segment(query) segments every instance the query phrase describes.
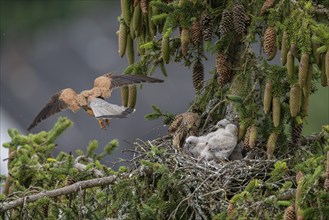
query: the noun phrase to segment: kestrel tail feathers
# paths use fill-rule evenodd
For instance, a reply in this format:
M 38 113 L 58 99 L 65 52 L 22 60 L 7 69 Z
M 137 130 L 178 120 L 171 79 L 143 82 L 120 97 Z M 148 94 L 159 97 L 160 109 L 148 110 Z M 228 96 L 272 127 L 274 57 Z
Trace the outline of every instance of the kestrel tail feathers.
M 94 114 L 94 115 L 97 119 L 100 118 L 126 118 L 128 114 L 134 113 L 135 109 L 129 108 L 123 107 L 125 106 L 120 106 L 113 104 L 111 104 L 102 99 L 98 98 L 94 98 L 89 104 Z

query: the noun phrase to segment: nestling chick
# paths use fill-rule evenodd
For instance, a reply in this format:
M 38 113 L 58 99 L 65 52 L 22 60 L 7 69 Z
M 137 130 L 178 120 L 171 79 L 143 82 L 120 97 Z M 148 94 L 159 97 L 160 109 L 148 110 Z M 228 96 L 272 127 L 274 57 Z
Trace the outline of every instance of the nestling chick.
M 228 120 L 225 119 L 216 124 L 219 126 L 226 124 L 225 130 L 224 128 L 219 128 L 215 131 L 199 137 L 193 136 L 189 136 L 185 141 L 184 147 L 196 158 L 199 158 L 208 160 L 212 160 L 216 158 L 219 159 L 227 159 L 231 155 L 235 148 L 237 144 L 237 127 L 233 124 L 227 124 Z
M 226 159 L 230 156 L 234 149 L 237 144 L 237 126 L 233 124 L 229 124 L 224 128 L 226 129 L 218 129 L 215 133 L 217 134 L 213 136 L 207 141 L 210 148 L 210 151 L 214 154 L 217 159 Z
M 211 152 L 210 147 L 211 146 L 207 144 L 209 143 L 199 143 L 198 146 L 199 148 L 203 148 L 202 149 L 198 158 L 200 162 L 200 160 L 206 160 L 208 161 L 213 160 L 215 159 L 215 155 Z
M 194 156 L 192 157 L 198 158 L 200 155 L 200 153 L 205 145 L 203 145 L 207 142 L 205 142 L 199 137 L 193 136 L 189 136 L 188 139 L 187 137 L 183 146 L 186 149 Z
M 217 128 L 225 128 L 229 123 L 230 125 L 230 121 L 224 118 L 225 119 L 223 119 L 218 122 L 217 123 L 215 126 Z

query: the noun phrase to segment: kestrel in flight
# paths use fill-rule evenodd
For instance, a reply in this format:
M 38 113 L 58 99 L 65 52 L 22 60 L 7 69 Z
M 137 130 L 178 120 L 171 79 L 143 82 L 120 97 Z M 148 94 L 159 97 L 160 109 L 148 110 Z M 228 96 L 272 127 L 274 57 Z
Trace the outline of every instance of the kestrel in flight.
M 69 87 L 54 94 L 46 105 L 35 118 L 27 130 L 30 130 L 43 120 L 53 115 L 54 114 L 66 109 L 70 109 L 71 111 L 76 112 L 82 107 L 90 116 L 94 116 L 98 120 L 100 127 L 104 129 L 109 123 L 109 118 L 125 118 L 130 113 L 134 112 L 134 109 L 108 103 L 104 99 L 110 97 L 113 89 L 123 86 L 142 83 L 160 83 L 164 80 L 141 75 L 116 75 L 109 73 L 98 77 L 95 79 L 93 88 L 89 90 L 84 90 L 79 94 Z

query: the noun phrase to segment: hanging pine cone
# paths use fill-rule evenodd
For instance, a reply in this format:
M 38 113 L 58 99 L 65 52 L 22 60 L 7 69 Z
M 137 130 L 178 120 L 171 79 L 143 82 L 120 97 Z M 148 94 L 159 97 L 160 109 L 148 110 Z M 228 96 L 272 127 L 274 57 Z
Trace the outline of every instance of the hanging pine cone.
M 303 124 L 298 124 L 297 122 L 293 121 L 291 125 L 291 137 L 292 141 L 294 144 L 298 144 L 299 143 L 302 136 Z
M 200 44 L 202 40 L 201 26 L 199 22 L 200 21 L 194 21 L 192 24 L 191 29 L 192 37 L 192 41 L 194 45 L 200 45 Z
M 289 50 L 294 57 L 297 58 L 298 58 L 297 47 L 296 43 L 292 42 L 291 41 L 291 45 Z
M 204 67 L 200 60 L 197 60 L 194 65 L 193 68 L 193 74 L 192 76 L 193 80 L 193 84 L 196 91 L 200 91 L 201 90 L 203 86 L 204 74 Z
M 273 97 L 272 102 L 272 115 L 274 127 L 278 127 L 280 123 L 281 106 L 280 99 L 279 97 Z
M 304 117 L 309 115 L 309 104 L 311 91 L 312 83 L 313 68 L 312 65 L 309 65 L 308 71 L 304 88 L 303 87 L 302 103 L 301 108 L 301 112 Z
M 233 8 L 233 20 L 234 28 L 236 33 L 243 36 L 246 32 L 246 15 L 244 6 L 239 4 L 236 4 Z
M 255 124 L 254 124 L 250 127 L 249 144 L 249 145 L 251 149 L 255 147 L 256 146 L 257 136 L 257 128 Z
M 270 8 L 274 5 L 275 0 L 266 0 L 263 5 L 261 9 L 260 15 L 263 16 L 268 10 Z
M 128 86 L 122 86 L 121 89 L 121 96 L 122 106 L 127 107 L 128 105 L 128 99 L 129 93 Z
M 140 5 L 143 15 L 146 15 L 147 14 L 148 6 L 148 0 L 141 0 L 140 3 Z
M 238 143 L 243 139 L 246 133 L 247 129 L 247 127 L 246 123 L 241 122 L 239 125 L 238 134 Z
M 127 28 L 124 22 L 124 20 L 122 20 L 120 21 L 119 32 L 118 38 L 119 52 L 118 50 L 120 57 L 123 57 L 125 53 L 126 49 L 127 39 Z
M 282 219 L 287 220 L 295 220 L 296 218 L 295 212 L 295 208 L 294 205 L 291 205 L 285 209 L 284 214 L 284 218 Z
M 288 47 L 288 35 L 286 31 L 284 31 L 282 36 L 281 49 L 281 64 L 284 65 L 287 63 L 287 54 L 289 50 Z
M 226 84 L 231 78 L 232 72 L 232 65 L 230 61 L 228 60 L 227 55 L 221 52 L 219 52 L 216 57 L 216 69 L 218 76 L 218 83 L 222 86 Z
M 201 25 L 203 37 L 205 41 L 211 41 L 213 32 L 213 18 L 211 14 L 208 13 L 210 12 L 204 12 L 201 18 Z
M 131 13 L 130 12 L 130 1 L 128 0 L 121 0 L 121 8 L 122 14 L 124 21 L 126 24 L 127 25 L 129 26 L 130 22 Z
M 263 102 L 263 109 L 265 114 L 269 113 L 271 107 L 272 99 L 272 82 L 270 81 L 268 81 L 265 86 Z
M 309 55 L 305 53 L 304 52 L 301 56 L 300 62 L 299 64 L 298 79 L 300 87 L 303 88 L 305 85 L 306 80 L 308 71 L 309 61 Z
M 244 145 L 244 149 L 248 150 L 247 151 L 251 150 L 251 148 L 249 144 L 250 134 L 251 127 L 248 127 L 248 128 L 245 134 L 243 143 Z
M 219 32 L 220 30 L 221 35 L 224 35 L 231 31 L 232 21 L 232 14 L 230 10 L 228 9 L 224 9 L 222 13 L 222 16 L 219 27 Z
M 264 35 L 264 41 L 263 46 L 265 54 L 268 56 L 268 60 L 272 60 L 275 57 L 277 49 L 276 42 L 276 32 L 274 28 L 275 27 L 268 27 L 265 32 Z
M 168 64 L 170 60 L 170 52 L 169 37 L 165 36 L 163 36 L 161 44 L 161 49 L 163 60 L 166 64 Z
M 189 39 L 189 29 L 187 28 L 182 28 L 181 35 L 180 33 L 181 43 L 181 48 L 183 56 L 186 56 L 188 51 Z
M 278 134 L 274 132 L 272 132 L 269 137 L 268 139 L 267 146 L 267 159 L 273 159 L 273 155 L 276 145 L 277 140 L 278 138 Z
M 290 79 L 293 79 L 294 73 L 294 57 L 290 51 L 288 51 L 287 56 L 287 71 Z
M 133 109 L 135 107 L 137 99 L 137 90 L 136 85 L 129 85 L 128 88 L 129 91 L 128 96 L 128 108 L 132 108 Z
M 301 102 L 301 92 L 302 94 L 300 87 L 298 83 L 294 83 L 296 84 L 292 85 L 290 92 L 290 98 L 289 102 L 290 108 L 290 112 L 292 117 L 296 117 L 299 112 L 300 112 Z

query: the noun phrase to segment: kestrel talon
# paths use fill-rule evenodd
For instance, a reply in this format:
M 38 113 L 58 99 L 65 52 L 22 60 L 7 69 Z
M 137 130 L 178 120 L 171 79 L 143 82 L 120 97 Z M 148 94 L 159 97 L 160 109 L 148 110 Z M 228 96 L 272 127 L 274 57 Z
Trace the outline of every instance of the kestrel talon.
M 78 94 L 72 88 L 67 88 L 60 91 L 53 95 L 47 104 L 35 118 L 27 130 L 30 130 L 43 120 L 63 110 L 69 109 L 74 112 L 77 112 L 82 107 L 88 115 L 93 116 L 98 119 L 100 127 L 104 129 L 105 127 L 109 125 L 109 119 L 114 118 L 126 118 L 128 114 L 133 113 L 134 109 L 108 103 L 104 99 L 110 97 L 113 89 L 123 86 L 142 83 L 160 83 L 164 80 L 141 75 L 116 75 L 109 73 L 98 77 L 95 79 L 93 88 L 89 90 L 85 90 Z

